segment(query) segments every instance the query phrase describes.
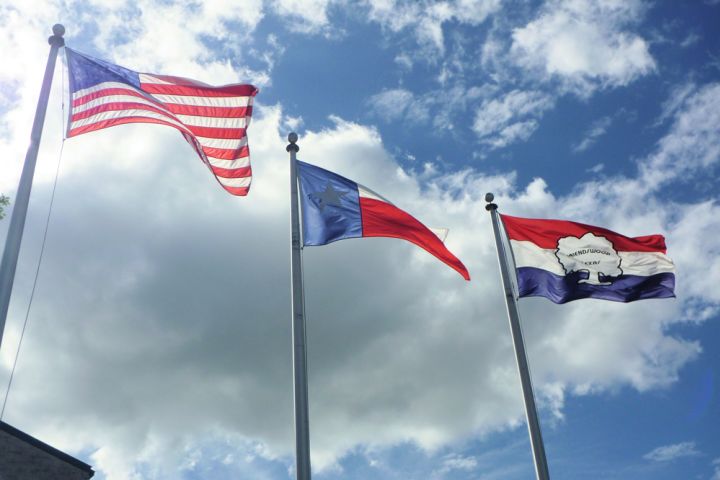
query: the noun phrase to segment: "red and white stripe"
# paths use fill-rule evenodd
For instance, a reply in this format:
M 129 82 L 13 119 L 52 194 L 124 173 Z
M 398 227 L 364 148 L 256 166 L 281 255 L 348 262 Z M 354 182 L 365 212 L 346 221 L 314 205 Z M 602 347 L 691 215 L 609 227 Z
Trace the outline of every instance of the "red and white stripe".
M 676 267 L 666 254 L 665 238 L 661 235 L 652 235 L 637 237 L 627 237 L 604 228 L 563 220 L 531 219 L 501 215 L 512 249 L 516 268 L 528 267 L 542 269 L 559 276 L 567 275 L 559 260 L 558 243 L 560 238 L 573 236 L 579 239 L 588 233 L 603 237 L 611 242 L 621 262 L 623 275 L 650 276 L 662 273 L 674 273 Z
M 215 87 L 184 78 L 139 73 L 141 89 L 123 82 L 106 82 L 72 93 L 70 121 L 68 128 L 68 137 L 127 123 L 153 123 L 171 126 L 179 130 L 210 169 L 220 184 L 232 195 L 247 196 L 251 182 L 251 170 L 246 131 L 251 118 L 253 99 L 257 92 L 256 86 L 237 84 Z
M 382 196 L 362 185 L 357 184 L 359 203 L 362 222 L 362 237 L 388 237 L 406 240 L 424 249 L 461 274 L 466 280 L 470 280 L 469 272 L 459 259 L 446 248 L 444 242 L 448 229 L 430 229 L 404 210 L 399 208 Z

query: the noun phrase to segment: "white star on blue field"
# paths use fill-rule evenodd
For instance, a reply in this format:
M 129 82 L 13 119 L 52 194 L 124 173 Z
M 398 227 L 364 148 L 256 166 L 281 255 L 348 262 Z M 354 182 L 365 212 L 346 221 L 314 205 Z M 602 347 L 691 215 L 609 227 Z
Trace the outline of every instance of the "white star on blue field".
M 521 217 L 566 219 L 601 226 L 628 236 L 663 234 L 676 269 L 676 298 L 627 303 L 585 299 L 558 306 L 540 297 L 518 301 L 552 479 L 720 480 L 720 175 L 720 1 L 561 0 L 303 0 L 80 2 L 39 0 L 0 7 L 3 61 L 0 71 L 0 192 L 12 200 L 0 225 L 0 242 L 4 242 L 46 61 L 52 24 L 63 23 L 68 47 L 136 71 L 188 77 L 210 84 L 251 83 L 259 87 L 248 135 L 254 182 L 247 197 L 228 196 L 176 130 L 160 125 L 124 125 L 67 139 L 60 153 L 67 116 L 67 77 L 60 61 L 56 70 L 0 361 L 0 385 L 4 389 L 11 372 L 31 294 L 58 162 L 60 167 L 42 262 L 11 390 L 2 420 L 92 465 L 99 480 L 294 479 L 294 451 L 290 314 L 288 132 L 298 132 L 299 159 L 364 184 L 429 226 L 449 229 L 446 245 L 469 268 L 471 283 L 420 248 L 397 239 L 350 239 L 304 250 L 309 372 L 310 436 L 314 479 L 454 479 L 515 480 L 534 478 L 533 464 L 485 194 L 493 191 L 500 212 Z M 328 205 L 340 192 L 317 193 Z
M 321 211 L 330 206 L 340 206 L 340 199 L 348 192 L 336 191 L 328 181 L 324 191 L 313 192 L 309 194 L 310 199 L 317 204 Z

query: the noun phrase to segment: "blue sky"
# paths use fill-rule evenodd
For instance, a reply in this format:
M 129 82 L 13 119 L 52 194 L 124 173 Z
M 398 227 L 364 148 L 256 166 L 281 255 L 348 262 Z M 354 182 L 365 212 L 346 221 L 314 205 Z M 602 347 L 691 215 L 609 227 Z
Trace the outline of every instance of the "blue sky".
M 374 189 L 427 224 L 451 229 L 446 244 L 470 269 L 470 283 L 420 249 L 392 239 L 349 240 L 305 250 L 312 463 L 317 479 L 527 479 L 534 472 L 484 193 L 493 191 L 502 212 L 520 216 L 567 219 L 603 226 L 630 236 L 663 233 L 677 268 L 677 298 L 621 304 L 588 299 L 560 306 L 538 298 L 519 301 L 552 479 L 720 479 L 719 419 L 720 213 L 718 187 L 720 153 L 720 1 L 671 2 L 632 0 L 460 0 L 443 2 L 384 0 L 291 0 L 227 2 L 57 2 L 37 0 L 0 7 L 4 61 L 0 71 L 0 192 L 13 198 L 21 170 L 53 23 L 64 23 L 68 46 L 134 70 L 191 77 L 214 85 L 245 81 L 259 87 L 249 138 L 254 177 L 249 197 L 235 199 L 222 190 L 176 131 L 159 126 L 126 125 L 66 140 L 60 157 L 64 119 L 62 65 L 57 68 L 0 362 L 0 385 L 7 381 L 27 309 L 58 161 L 60 169 L 46 247 L 15 378 L 3 420 L 94 465 L 99 479 L 293 479 L 292 385 L 291 380 L 287 132 L 299 132 L 300 159 L 327 168 Z M 0 221 L 0 239 L 6 235 L 7 219 Z

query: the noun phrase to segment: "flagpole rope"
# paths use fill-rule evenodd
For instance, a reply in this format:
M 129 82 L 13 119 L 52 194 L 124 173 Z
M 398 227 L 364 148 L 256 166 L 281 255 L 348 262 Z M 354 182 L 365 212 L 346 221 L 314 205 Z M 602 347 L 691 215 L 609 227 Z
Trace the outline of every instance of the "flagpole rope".
M 62 62 L 61 87 L 61 101 L 62 133 L 61 145 L 59 150 L 56 171 L 45 226 L 41 248 L 34 277 L 30 298 L 28 303 L 19 341 L 8 382 L 0 414 L 0 421 L 4 418 L 4 414 L 12 385 L 18 361 L 21 348 L 29 319 L 29 316 L 35 293 L 45 249 L 50 220 L 53 207 L 57 184 L 66 137 L 65 120 L 65 84 L 64 80 L 67 68 L 65 62 Z

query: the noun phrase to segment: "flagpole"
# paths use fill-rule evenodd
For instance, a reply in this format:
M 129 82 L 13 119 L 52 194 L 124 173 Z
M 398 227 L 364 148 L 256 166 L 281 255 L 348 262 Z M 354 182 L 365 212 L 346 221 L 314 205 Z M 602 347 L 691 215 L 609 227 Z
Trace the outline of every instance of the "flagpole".
M 296 132 L 291 132 L 288 136 L 289 143 L 285 149 L 290 153 L 291 207 L 291 265 L 292 287 L 292 325 L 293 347 L 294 399 L 294 407 L 296 454 L 296 480 L 311 480 L 309 435 L 308 392 L 306 342 L 305 315 L 302 264 L 302 249 L 299 214 L 296 157 L 299 147 L 296 143 L 298 139 Z
M 507 254 L 503 243 L 499 215 L 497 211 L 498 206 L 493 203 L 494 196 L 491 192 L 484 197 L 487 203 L 486 210 L 490 211 L 500 267 L 507 309 L 517 364 L 520 376 L 528 427 L 537 480 L 549 480 L 549 473 L 539 421 L 534 399 L 530 374 L 520 323 L 516 299 L 511 284 L 510 270 L 507 263 Z
M 19 253 L 29 202 L 32 184 L 39 148 L 57 56 L 60 47 L 64 46 L 63 36 L 65 32 L 64 25 L 57 24 L 52 27 L 53 35 L 49 37 L 48 41 L 51 46 L 32 128 L 30 143 L 26 154 L 25 161 L 15 199 L 0 267 L 0 347 L 1 347 Z

